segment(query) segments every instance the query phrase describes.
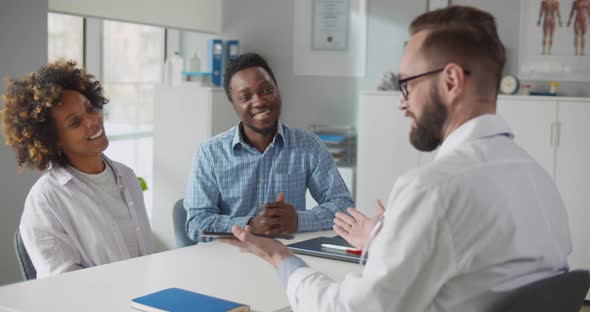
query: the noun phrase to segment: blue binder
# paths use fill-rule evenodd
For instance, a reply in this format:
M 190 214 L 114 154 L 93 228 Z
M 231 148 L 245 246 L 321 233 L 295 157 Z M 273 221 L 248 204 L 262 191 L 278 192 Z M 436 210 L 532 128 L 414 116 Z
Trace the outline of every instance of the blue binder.
M 225 42 L 226 46 L 226 55 L 227 59 L 234 59 L 238 57 L 240 55 L 239 42 L 238 40 L 229 40 Z
M 219 39 L 212 39 L 208 41 L 208 54 L 209 68 L 211 72 L 211 81 L 213 85 L 218 87 L 222 85 L 223 65 L 223 41 Z

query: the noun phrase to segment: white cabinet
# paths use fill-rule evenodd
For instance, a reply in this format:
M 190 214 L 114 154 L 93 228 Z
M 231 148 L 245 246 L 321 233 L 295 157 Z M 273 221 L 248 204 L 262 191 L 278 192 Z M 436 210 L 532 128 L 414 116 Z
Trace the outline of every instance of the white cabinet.
M 555 143 L 556 147 L 555 162 L 555 179 L 568 212 L 574 250 L 568 259 L 571 268 L 579 268 L 590 269 L 590 145 L 590 141 L 587 136 L 590 132 L 590 100 L 584 101 L 559 102 L 558 109 L 558 120 L 555 127 Z
M 153 208 L 151 223 L 160 250 L 174 248 L 175 242 L 172 220 L 172 207 L 177 200 L 184 197 L 189 174 L 195 152 L 199 145 L 215 135 L 229 129 L 237 124 L 238 118 L 226 96 L 223 89 L 201 87 L 189 84 L 173 87 L 163 86 L 155 89 L 154 134 Z
M 408 118 L 404 117 L 404 113 L 398 110 L 400 92 L 365 92 L 361 94 L 358 106 L 357 135 L 357 171 L 355 204 L 359 210 L 368 215 L 374 215 L 375 201 L 380 198 L 385 205 L 389 194 L 397 178 L 418 165 L 420 161 L 420 154 L 409 142 L 410 123 Z
M 539 100 L 534 98 L 513 96 L 511 97 L 500 97 L 498 100 L 497 113 L 506 119 L 515 134 L 515 142 L 525 149 L 530 155 L 542 165 L 550 175 L 554 176 L 554 157 L 555 153 L 554 144 L 556 130 L 555 125 L 557 114 L 557 102 L 549 100 Z
M 498 112 L 508 120 L 516 135 L 516 141 L 538 161 L 542 164 L 553 177 L 558 187 L 568 213 L 573 246 L 573 251 L 568 259 L 571 269 L 581 268 L 590 269 L 590 226 L 586 223 L 590 223 L 590 165 L 588 161 L 590 157 L 590 141 L 585 137 L 590 131 L 590 99 L 545 97 L 541 98 L 519 97 L 506 97 L 499 100 Z

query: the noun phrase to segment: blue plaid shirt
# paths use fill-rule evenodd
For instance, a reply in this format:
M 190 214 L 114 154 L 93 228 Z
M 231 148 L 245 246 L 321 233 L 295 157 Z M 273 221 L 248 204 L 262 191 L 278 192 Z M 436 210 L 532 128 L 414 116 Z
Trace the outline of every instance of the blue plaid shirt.
M 276 201 L 278 193 L 283 191 L 285 201 L 296 209 L 298 217 L 298 231 L 315 231 L 331 228 L 335 213 L 353 206 L 351 195 L 343 181 L 327 148 L 315 135 L 300 129 L 289 128 L 279 122 L 277 134 L 263 153 L 246 143 L 241 136 L 238 126 L 216 136 L 201 145 L 197 150 L 188 182 L 184 204 L 187 214 L 186 232 L 191 239 L 198 241 L 199 232 L 204 231 L 229 232 L 233 225 L 245 226 L 251 218 L 255 216 L 263 204 Z M 310 210 L 306 210 L 306 191 L 307 187 L 319 205 Z

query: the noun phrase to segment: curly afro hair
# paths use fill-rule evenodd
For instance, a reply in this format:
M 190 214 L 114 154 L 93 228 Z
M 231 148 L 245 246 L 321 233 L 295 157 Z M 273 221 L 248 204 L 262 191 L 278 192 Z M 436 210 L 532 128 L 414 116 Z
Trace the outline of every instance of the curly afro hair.
M 104 97 L 102 86 L 94 77 L 76 66 L 76 61 L 61 61 L 49 64 L 30 74 L 21 80 L 9 79 L 6 88 L 6 92 L 2 97 L 4 105 L 0 113 L 0 119 L 6 144 L 12 147 L 15 151 L 19 168 L 24 166 L 41 171 L 47 169 L 50 163 L 54 162 L 60 165 L 65 165 L 68 161 L 57 151 L 57 134 L 54 122 L 50 115 L 51 109 L 59 105 L 64 90 L 72 90 L 81 93 L 88 99 L 92 106 L 101 111 L 104 105 L 108 103 L 108 99 Z

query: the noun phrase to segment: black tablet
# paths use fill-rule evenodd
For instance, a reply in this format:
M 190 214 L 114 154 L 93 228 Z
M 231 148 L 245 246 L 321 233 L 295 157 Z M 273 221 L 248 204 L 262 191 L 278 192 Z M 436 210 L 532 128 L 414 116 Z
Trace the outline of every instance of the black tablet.
M 360 255 L 347 252 L 322 247 L 321 244 L 330 244 L 343 246 L 353 248 L 353 247 L 340 236 L 336 236 L 334 237 L 319 237 L 287 245 L 289 249 L 298 254 L 307 255 L 325 258 L 355 263 L 360 263 Z M 367 260 L 363 259 L 363 265 Z
M 235 236 L 230 232 L 215 232 L 205 231 L 200 234 L 199 238 L 235 238 Z M 279 239 L 285 239 L 289 240 L 294 238 L 294 236 L 289 234 L 260 234 L 250 233 L 255 236 L 268 238 Z

